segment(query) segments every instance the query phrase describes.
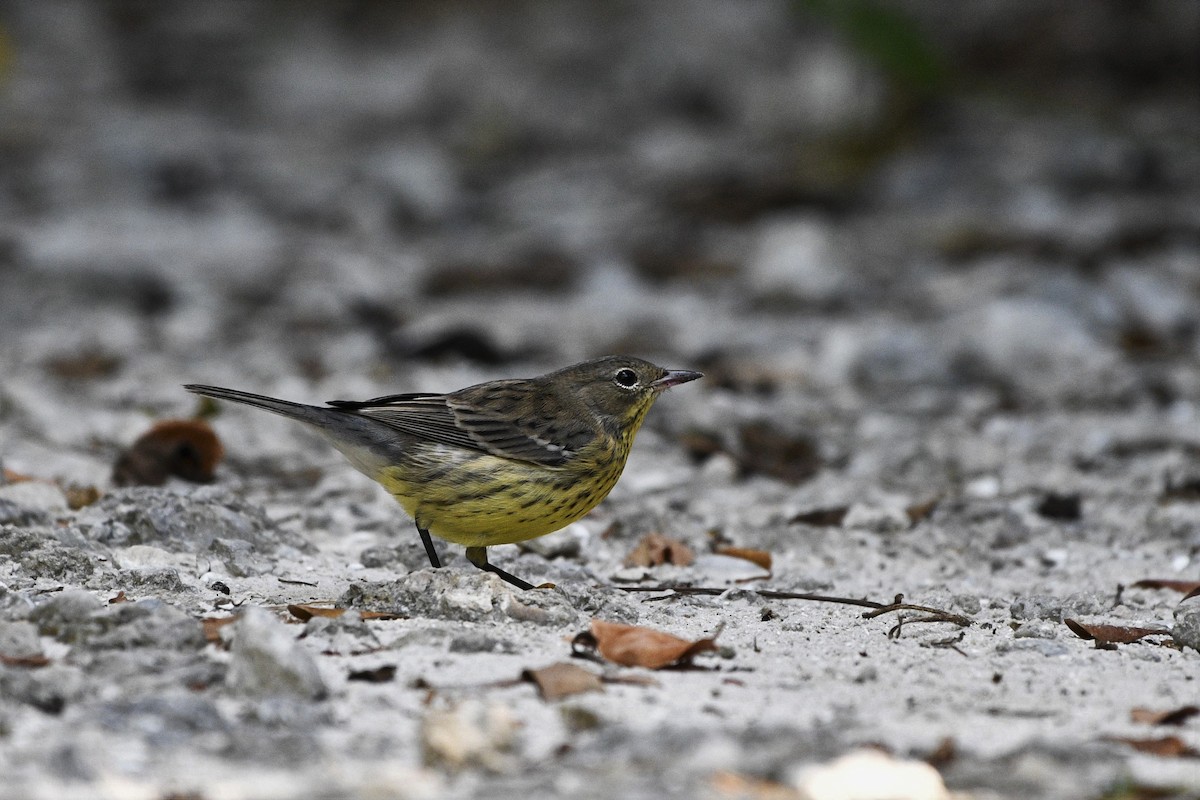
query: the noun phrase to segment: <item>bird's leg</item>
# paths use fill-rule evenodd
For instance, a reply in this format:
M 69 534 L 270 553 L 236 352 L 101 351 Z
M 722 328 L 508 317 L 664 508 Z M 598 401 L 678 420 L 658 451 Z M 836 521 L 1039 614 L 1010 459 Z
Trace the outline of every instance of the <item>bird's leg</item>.
M 423 544 L 431 564 L 435 568 L 440 568 L 442 565 L 435 549 L 428 530 L 418 525 L 417 527 Z
M 485 547 L 466 547 L 466 557 L 473 565 L 482 570 L 496 574 L 503 580 L 522 590 L 528 590 L 534 588 L 531 584 L 489 563 Z

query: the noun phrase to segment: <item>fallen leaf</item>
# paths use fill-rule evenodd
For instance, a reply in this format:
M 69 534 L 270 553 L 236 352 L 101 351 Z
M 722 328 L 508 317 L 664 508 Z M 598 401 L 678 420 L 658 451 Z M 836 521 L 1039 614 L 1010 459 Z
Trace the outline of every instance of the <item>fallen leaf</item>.
M 941 500 L 941 496 L 919 503 L 914 504 L 906 507 L 906 512 L 911 524 L 915 525 L 929 517 L 937 507 Z
M 691 430 L 683 434 L 680 439 L 682 445 L 695 461 L 702 461 L 715 454 L 724 450 L 720 438 L 713 434 L 697 430 Z
M 757 422 L 744 425 L 740 431 L 740 451 L 738 460 L 745 474 L 763 474 L 796 485 L 804 483 L 814 477 L 822 466 L 819 448 L 816 442 L 807 435 L 789 433 L 765 422 Z
M 689 662 L 698 653 L 717 650 L 713 637 L 691 642 L 660 631 L 642 627 L 593 619 L 589 631 L 578 635 L 573 643 L 584 647 L 593 646 L 607 660 L 625 666 L 638 666 L 655 669 Z
M 1084 624 L 1072 619 L 1064 619 L 1064 623 L 1074 633 L 1082 639 L 1096 641 L 1098 645 L 1109 644 L 1126 644 L 1134 642 L 1151 635 L 1170 635 L 1170 631 L 1156 628 L 1129 627 L 1098 624 Z
M 109 377 L 117 373 L 122 364 L 121 358 L 93 347 L 76 354 L 58 356 L 48 359 L 45 363 L 46 370 L 57 377 L 75 380 L 88 380 Z
M 951 737 L 947 736 L 942 739 L 934 750 L 925 756 L 924 760 L 931 765 L 941 770 L 957 759 L 958 753 L 956 741 Z
M 770 553 L 764 550 L 744 548 L 732 546 L 718 546 L 715 550 L 716 554 L 730 556 L 752 562 L 765 570 L 770 571 L 772 567 L 772 557 Z
M 1191 594 L 1200 589 L 1200 581 L 1191 581 L 1167 579 L 1143 579 L 1132 584 L 1132 588 L 1160 589 L 1173 590 L 1191 596 Z
M 144 485 L 153 486 L 162 485 L 171 475 L 197 484 L 213 481 L 215 468 L 223 456 L 223 446 L 212 428 L 203 420 L 164 420 L 156 424 L 119 456 L 113 470 L 112 480 L 119 486 Z
M 305 622 L 314 617 L 336 618 L 345 614 L 350 609 L 302 604 L 289 604 L 286 609 L 300 621 Z M 394 612 L 359 610 L 360 618 L 364 620 L 388 620 L 399 619 L 403 616 Z
M 1125 744 L 1140 752 L 1156 756 L 1177 758 L 1182 757 L 1195 758 L 1200 757 L 1200 752 L 1188 745 L 1180 737 L 1172 735 L 1164 737 L 1143 739 L 1138 738 L 1109 736 L 1104 740 Z
M 1193 705 L 1187 705 L 1179 708 L 1166 711 L 1155 711 L 1142 707 L 1134 707 L 1130 713 L 1131 721 L 1138 723 L 1153 725 L 1169 725 L 1176 726 L 1184 724 L 1188 719 L 1200 713 L 1200 707 Z
M 302 622 L 306 622 L 315 617 L 336 618 L 341 616 L 346 613 L 347 609 L 299 604 L 288 604 L 287 609 L 292 615 Z
M 521 673 L 521 679 L 536 684 L 542 699 L 552 701 L 576 694 L 592 691 L 603 691 L 602 681 L 600 677 L 588 670 L 570 663 L 556 663 L 540 669 L 527 669 Z
M 16 472 L 8 469 L 3 469 L 3 479 L 0 483 L 17 483 L 35 480 L 32 476 Z
M 210 643 L 221 644 L 220 630 L 224 627 L 234 623 L 239 618 L 236 616 L 205 618 L 201 620 L 206 641 Z
M 116 595 L 108 599 L 107 603 L 111 605 L 129 602 L 129 601 L 124 590 L 120 590 Z
M 668 564 L 687 566 L 694 562 L 695 555 L 691 548 L 681 542 L 657 532 L 652 532 L 643 537 L 625 559 L 624 564 L 628 567 L 647 567 Z
M 1181 602 L 1188 600 L 1199 595 L 1200 595 L 1200 586 L 1188 592 L 1182 599 L 1181 597 Z
M 34 668 L 38 668 L 47 666 L 51 663 L 49 658 L 43 655 L 11 656 L 0 654 L 0 665 L 17 667 Z
M 346 678 L 350 681 L 356 681 L 372 683 L 383 683 L 390 682 L 394 679 L 396 668 L 394 665 L 384 665 L 373 669 L 351 671 Z
M 849 509 L 848 505 L 835 507 L 821 508 L 799 513 L 788 520 L 789 523 L 800 523 L 818 527 L 840 527 Z
M 99 500 L 101 493 L 97 487 L 93 486 L 76 486 L 72 485 L 65 488 L 63 491 L 70 509 L 75 510 L 91 505 Z

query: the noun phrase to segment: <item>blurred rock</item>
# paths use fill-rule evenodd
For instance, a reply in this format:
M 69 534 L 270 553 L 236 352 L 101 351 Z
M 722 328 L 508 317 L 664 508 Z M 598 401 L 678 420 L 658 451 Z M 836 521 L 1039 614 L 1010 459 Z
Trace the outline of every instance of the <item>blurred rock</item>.
M 239 539 L 214 538 L 208 550 L 224 565 L 230 576 L 241 578 L 258 575 L 271 570 L 274 562 L 248 541 Z
M 752 290 L 762 298 L 786 298 L 821 305 L 827 304 L 842 297 L 852 286 L 845 256 L 836 240 L 835 228 L 821 217 L 807 216 L 784 219 L 776 219 L 766 223 L 760 228 L 755 249 L 746 265 L 747 279 Z
M 211 697 L 177 688 L 150 695 L 125 697 L 105 702 L 99 712 L 99 718 L 104 730 L 140 738 L 139 734 L 152 730 L 154 735 L 145 737 L 144 742 L 152 748 L 168 751 L 181 746 L 187 746 L 198 734 L 214 744 L 223 744 L 227 741 L 223 735 L 229 732 L 230 725 Z
M 40 656 L 42 652 L 37 627 L 28 621 L 12 621 L 0 620 L 0 654 L 9 658 L 30 658 Z
M 337 617 L 314 616 L 305 623 L 303 636 L 309 648 L 315 649 L 324 654 L 335 654 L 352 655 L 376 651 L 381 648 L 381 643 L 371 628 L 362 618 L 357 610 L 352 609 Z
M 1060 628 L 1065 629 L 1060 624 L 1047 620 L 1028 620 L 1020 625 L 1013 633 L 1014 638 L 1055 639 L 1059 636 Z
M 252 607 L 244 610 L 234 626 L 229 669 L 226 682 L 233 693 L 251 697 L 291 696 L 308 700 L 320 700 L 327 696 L 328 690 L 314 658 L 307 649 L 298 643 L 292 629 L 266 609 Z
M 959 343 L 957 362 L 964 377 L 978 377 L 1012 384 L 1035 396 L 1078 397 L 1088 394 L 1097 395 L 1120 387 L 1109 385 L 1108 370 L 1115 364 L 1115 354 L 1092 334 L 1082 320 L 1063 307 L 1036 299 L 999 299 L 987 303 L 984 307 L 961 315 L 949 323 L 947 337 Z
M 151 598 L 129 603 L 112 604 L 93 614 L 87 622 L 86 640 L 89 647 L 96 650 L 107 649 L 120 650 L 161 649 L 173 654 L 189 652 L 199 654 L 205 644 L 203 629 L 199 621 L 173 605 L 155 598 Z
M 29 525 L 56 515 L 66 513 L 69 509 L 66 496 L 58 486 L 47 482 L 30 480 L 0 485 L 0 523 Z M 17 509 L 5 514 L 5 507 Z
M 116 585 L 134 594 L 145 593 L 152 593 L 156 595 L 171 594 L 182 594 L 192 590 L 191 586 L 184 582 L 178 570 L 172 567 L 143 567 L 117 571 L 115 578 Z
M 863 503 L 854 503 L 848 510 L 841 524 L 846 528 L 858 528 L 881 534 L 895 533 L 912 528 L 912 521 L 907 512 L 905 503 L 899 502 L 892 505 L 882 505 Z
M 15 702 L 29 705 L 48 715 L 60 715 L 71 704 L 86 699 L 89 693 L 88 679 L 81 669 L 72 665 L 53 663 L 46 667 L 37 669 L 0 667 L 0 698 L 10 698 Z
M 221 487 L 204 487 L 188 490 L 168 488 L 140 487 L 115 491 L 76 514 L 76 526 L 90 540 L 109 545 L 126 546 L 148 544 L 196 553 L 206 551 L 216 539 L 246 540 L 265 554 L 273 551 L 278 542 L 271 525 L 261 508 L 252 505 Z
M 1189 647 L 1200 652 L 1200 608 L 1194 603 L 1190 606 L 1180 606 L 1174 612 L 1174 625 L 1172 631 L 1174 642 L 1181 648 Z
M 1066 597 L 1058 597 L 1046 595 L 1031 595 L 1014 599 L 1009 608 L 1012 618 L 1016 620 L 1048 620 L 1061 623 L 1064 618 L 1084 617 L 1101 613 L 1107 609 L 1108 604 L 1106 599 L 1097 594 L 1079 594 Z
M 803 800 L 878 800 L 883 797 L 892 800 L 951 800 L 951 796 L 937 770 L 923 761 L 901 759 L 874 749 L 851 752 L 825 764 L 794 769 L 790 781 Z
M 87 552 L 69 543 L 61 543 L 57 537 L 69 538 L 67 530 L 54 528 L 26 528 L 10 525 L 0 526 L 0 554 L 10 556 L 29 579 L 81 581 L 94 574 L 96 567 L 94 561 L 100 554 Z
M 105 608 L 103 602 L 89 592 L 78 589 L 67 589 L 33 608 L 29 613 L 27 620 L 37 626 L 40 635 L 53 637 L 64 642 L 80 641 L 94 629 L 91 622 L 94 615 Z
M 421 743 L 424 762 L 428 765 L 436 765 L 455 771 L 470 767 L 502 773 L 515 767 L 514 750 L 519 724 L 507 707 L 496 704 L 486 704 L 477 700 L 468 700 L 448 709 L 428 711 L 421 722 Z

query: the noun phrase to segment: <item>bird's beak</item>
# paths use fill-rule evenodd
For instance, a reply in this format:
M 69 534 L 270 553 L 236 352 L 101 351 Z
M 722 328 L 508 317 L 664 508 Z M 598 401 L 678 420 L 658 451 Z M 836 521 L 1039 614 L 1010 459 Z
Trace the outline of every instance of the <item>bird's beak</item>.
M 663 390 L 670 387 L 695 380 L 704 376 L 700 372 L 685 370 L 668 370 L 665 375 L 649 384 L 650 389 Z

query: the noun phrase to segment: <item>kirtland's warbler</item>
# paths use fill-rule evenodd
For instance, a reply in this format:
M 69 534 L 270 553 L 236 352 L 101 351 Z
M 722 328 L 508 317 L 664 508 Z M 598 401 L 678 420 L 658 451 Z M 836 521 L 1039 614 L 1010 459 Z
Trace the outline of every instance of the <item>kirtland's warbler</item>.
M 447 394 L 396 394 L 363 401 L 330 401 L 326 407 L 311 406 L 220 387 L 187 384 L 188 391 L 214 398 L 247 404 L 303 422 L 317 430 L 359 470 L 382 485 L 413 518 L 432 566 L 441 566 L 431 535 L 465 546 L 470 563 L 524 590 L 533 585 L 489 563 L 486 547 L 523 541 L 551 533 L 583 517 L 611 491 L 623 469 L 634 438 L 650 407 L 665 388 L 703 377 L 697 372 L 665 369 L 629 356 L 610 356 L 573 365 L 536 378 L 489 381 Z

